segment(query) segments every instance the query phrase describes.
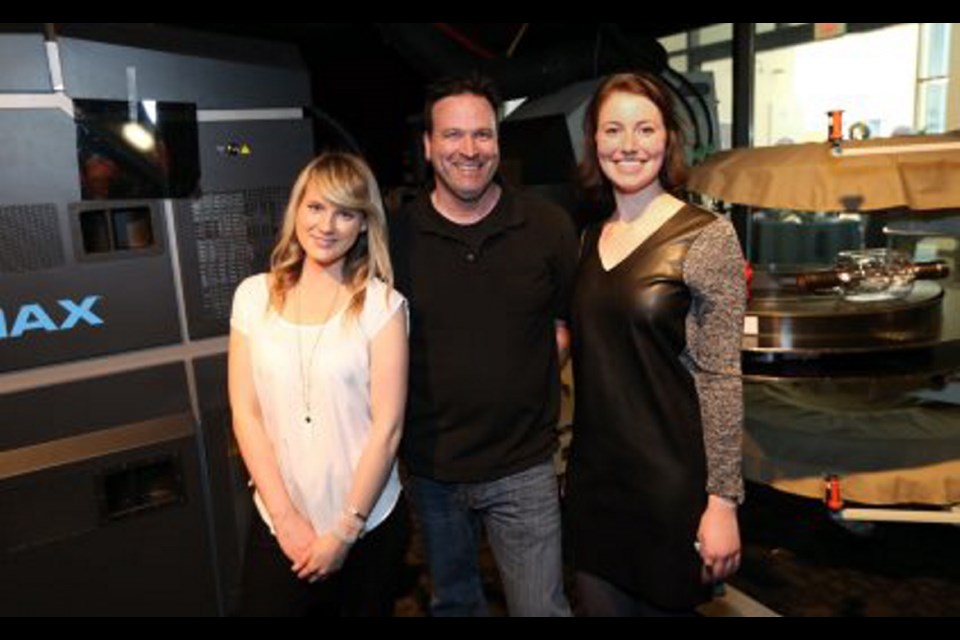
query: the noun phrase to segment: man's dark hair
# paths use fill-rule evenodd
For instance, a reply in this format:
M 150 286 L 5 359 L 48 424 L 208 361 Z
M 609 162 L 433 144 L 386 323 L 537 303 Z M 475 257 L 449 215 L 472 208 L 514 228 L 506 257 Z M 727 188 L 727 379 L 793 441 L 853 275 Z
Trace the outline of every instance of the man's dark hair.
M 492 79 L 479 73 L 474 72 L 469 74 L 446 77 L 432 84 L 427 88 L 424 115 L 425 132 L 432 133 L 434 124 L 433 117 L 434 106 L 443 99 L 453 96 L 464 95 L 475 95 L 487 100 L 494 112 L 499 117 L 501 102 L 499 93 Z

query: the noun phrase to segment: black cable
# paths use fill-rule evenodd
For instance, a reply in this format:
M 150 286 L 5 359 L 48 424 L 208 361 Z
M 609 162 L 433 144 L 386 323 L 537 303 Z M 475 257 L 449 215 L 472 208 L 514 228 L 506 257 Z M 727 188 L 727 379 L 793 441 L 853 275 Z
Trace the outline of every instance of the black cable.
M 337 136 L 339 136 L 345 147 L 340 149 L 351 152 L 358 155 L 362 155 L 362 149 L 357 141 L 348 130 L 332 117 L 317 107 L 309 106 L 304 109 L 310 117 L 320 122 Z
M 695 99 L 703 111 L 707 127 L 707 148 L 713 148 L 717 143 L 717 132 L 714 125 L 709 108 L 703 95 L 698 92 L 693 84 L 682 74 L 667 66 L 662 74 L 666 77 L 672 77 L 686 88 Z M 675 89 L 674 90 L 680 95 L 679 91 Z M 696 130 L 696 121 L 694 121 L 695 128 Z M 697 132 L 699 137 L 699 130 Z

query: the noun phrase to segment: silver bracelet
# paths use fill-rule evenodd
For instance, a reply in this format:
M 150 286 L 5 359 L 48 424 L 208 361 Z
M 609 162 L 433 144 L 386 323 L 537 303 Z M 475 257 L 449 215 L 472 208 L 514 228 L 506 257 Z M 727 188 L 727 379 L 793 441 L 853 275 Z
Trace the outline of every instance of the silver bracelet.
M 348 506 L 344 508 L 346 514 L 356 519 L 365 524 L 369 520 L 369 515 L 365 514 L 361 512 L 356 508 L 352 506 Z
M 344 533 L 341 529 L 339 522 L 331 531 L 331 534 L 339 541 L 349 547 L 354 545 L 358 539 L 360 535 L 359 533 Z

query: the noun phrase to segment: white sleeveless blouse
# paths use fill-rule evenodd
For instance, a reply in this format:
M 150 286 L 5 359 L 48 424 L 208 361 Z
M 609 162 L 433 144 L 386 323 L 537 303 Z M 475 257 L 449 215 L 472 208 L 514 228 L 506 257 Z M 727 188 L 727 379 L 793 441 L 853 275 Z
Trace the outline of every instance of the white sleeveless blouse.
M 347 320 L 343 310 L 323 325 L 300 326 L 290 322 L 269 307 L 268 275 L 262 274 L 245 280 L 235 293 L 231 326 L 246 336 L 249 342 L 254 382 L 266 432 L 273 446 L 285 487 L 294 505 L 319 534 L 332 530 L 343 510 L 357 464 L 368 439 L 371 427 L 370 370 L 370 351 L 372 340 L 402 306 L 406 310 L 406 298 L 377 279 L 369 282 L 363 312 L 356 318 Z M 389 516 L 398 500 L 401 488 L 395 463 L 387 482 L 368 519 L 367 530 L 372 530 Z M 272 524 L 259 495 L 254 495 L 257 507 L 266 524 L 273 530 Z M 312 422 L 307 422 L 303 396 L 305 386 L 309 387 Z M 310 383 L 304 386 L 302 370 L 309 366 Z

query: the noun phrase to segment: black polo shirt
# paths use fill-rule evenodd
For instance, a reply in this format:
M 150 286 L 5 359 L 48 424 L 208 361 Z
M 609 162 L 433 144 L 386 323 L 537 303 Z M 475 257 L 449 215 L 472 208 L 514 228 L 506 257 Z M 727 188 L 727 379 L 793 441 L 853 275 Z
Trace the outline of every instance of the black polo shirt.
M 436 212 L 426 192 L 390 220 L 390 236 L 397 288 L 408 298 L 411 313 L 410 386 L 402 454 L 413 474 L 444 482 L 487 482 L 521 472 L 548 459 L 556 447 L 555 429 L 559 408 L 559 374 L 554 322 L 568 318 L 569 297 L 579 249 L 575 229 L 566 211 L 539 198 L 505 189 L 500 201 L 489 216 L 474 226 L 458 226 Z

